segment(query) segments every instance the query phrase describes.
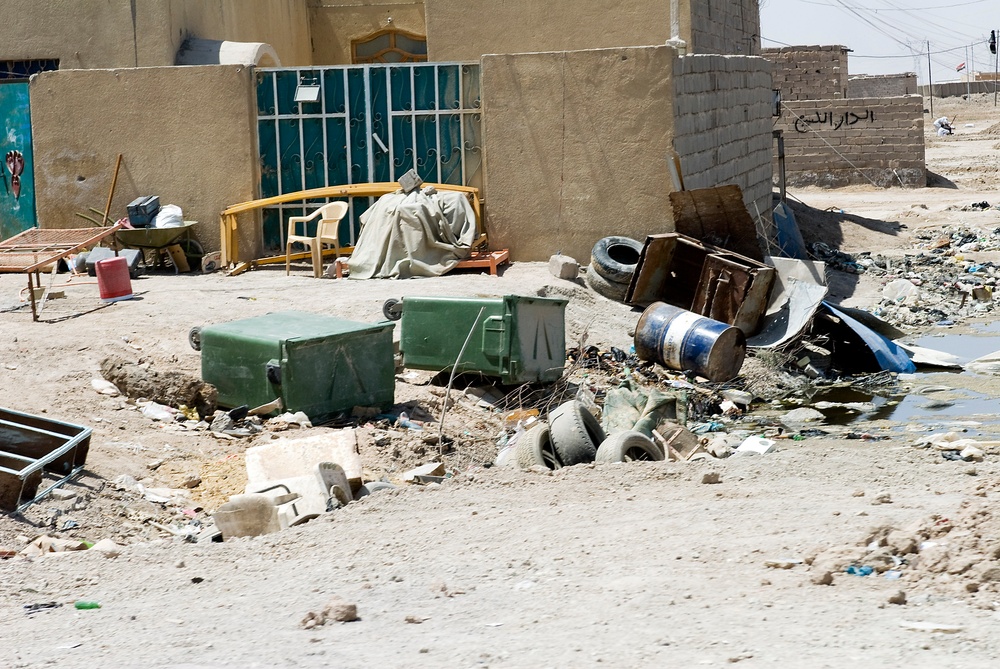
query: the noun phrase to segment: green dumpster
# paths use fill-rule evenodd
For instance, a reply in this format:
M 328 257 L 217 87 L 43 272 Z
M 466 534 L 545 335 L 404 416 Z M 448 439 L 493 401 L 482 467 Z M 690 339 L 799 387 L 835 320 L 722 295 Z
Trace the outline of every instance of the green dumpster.
M 243 320 L 197 328 L 191 332 L 191 343 L 202 352 L 202 379 L 218 388 L 219 404 L 226 407 L 247 406 L 254 408 L 280 398 L 286 411 L 303 411 L 313 422 L 321 422 L 359 406 L 385 408 L 393 405 L 395 384 L 392 335 L 393 323 L 368 324 L 303 312 L 280 312 Z
M 565 363 L 565 337 L 564 314 L 567 301 L 563 299 L 509 295 L 497 298 L 405 297 L 401 304 L 400 350 L 405 368 L 430 370 L 449 370 L 454 366 L 460 371 L 473 371 L 500 378 L 502 384 L 557 381 L 562 375 Z M 472 334 L 459 365 L 454 365 L 471 330 Z

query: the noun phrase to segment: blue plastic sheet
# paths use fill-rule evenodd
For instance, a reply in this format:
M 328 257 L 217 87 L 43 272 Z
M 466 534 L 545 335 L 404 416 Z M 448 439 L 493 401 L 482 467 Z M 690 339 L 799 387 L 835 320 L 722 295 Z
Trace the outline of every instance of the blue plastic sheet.
M 834 315 L 842 320 L 863 342 L 873 353 L 882 370 L 900 373 L 912 373 L 916 371 L 916 367 L 905 351 L 901 347 L 825 301 L 821 304 Z

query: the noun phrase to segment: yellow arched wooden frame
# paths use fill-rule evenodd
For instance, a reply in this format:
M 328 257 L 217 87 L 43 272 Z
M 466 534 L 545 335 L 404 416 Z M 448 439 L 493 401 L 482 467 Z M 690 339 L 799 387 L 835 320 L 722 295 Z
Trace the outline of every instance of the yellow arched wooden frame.
M 377 182 L 331 186 L 284 194 L 277 196 L 244 202 L 228 207 L 220 215 L 221 267 L 230 266 L 238 261 L 238 215 L 274 205 L 299 201 L 329 198 L 358 197 L 377 197 L 399 190 L 399 182 Z M 424 183 L 422 187 L 431 186 L 438 190 L 445 190 L 465 193 L 469 199 L 475 213 L 478 235 L 474 248 L 481 246 L 486 240 L 483 228 L 481 208 L 482 204 L 478 188 L 448 184 Z M 230 273 L 239 273 L 256 265 L 285 262 L 285 254 L 242 263 Z M 309 257 L 309 253 L 291 254 L 292 261 Z M 352 248 L 341 248 L 341 252 L 353 250 Z M 327 253 L 337 251 L 331 248 Z
M 351 41 L 352 63 L 357 64 L 382 63 L 391 62 L 381 59 L 386 53 L 395 52 L 403 55 L 403 60 L 394 62 L 427 62 L 427 54 L 415 54 L 396 47 L 396 35 L 402 35 L 415 41 L 423 41 L 426 45 L 426 36 L 394 28 L 386 28 L 370 34 L 360 39 Z M 358 45 L 365 44 L 374 40 L 384 35 L 390 35 L 390 46 L 372 55 L 359 60 L 357 49 Z

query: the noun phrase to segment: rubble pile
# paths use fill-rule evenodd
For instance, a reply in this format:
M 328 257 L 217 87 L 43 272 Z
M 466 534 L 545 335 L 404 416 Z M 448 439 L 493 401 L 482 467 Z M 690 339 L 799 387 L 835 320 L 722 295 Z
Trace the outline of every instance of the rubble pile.
M 942 591 L 988 609 L 993 609 L 1000 590 L 1000 518 L 990 502 L 967 498 L 952 517 L 934 515 L 904 527 L 885 525 L 873 528 L 865 536 L 860 546 L 824 548 L 806 558 L 813 582 L 819 584 L 834 584 L 840 580 L 862 576 L 896 581 L 912 602 L 915 593 L 932 593 Z M 980 497 L 992 496 L 1000 487 L 1000 480 L 990 479 L 977 484 L 976 495 Z

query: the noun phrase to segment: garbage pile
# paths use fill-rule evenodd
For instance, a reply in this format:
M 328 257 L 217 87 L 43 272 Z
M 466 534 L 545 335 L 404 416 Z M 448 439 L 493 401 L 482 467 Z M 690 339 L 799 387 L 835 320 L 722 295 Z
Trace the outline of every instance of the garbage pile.
M 917 247 L 922 253 L 896 258 L 865 252 L 851 256 L 846 270 L 876 275 L 886 280 L 881 302 L 874 311 L 875 315 L 893 324 L 914 327 L 934 325 L 951 325 L 971 317 L 993 312 L 993 294 L 1000 268 L 991 261 L 977 262 L 968 254 L 1000 250 L 1000 228 L 988 231 L 962 226 L 942 226 L 919 230 L 915 235 L 920 241 Z

